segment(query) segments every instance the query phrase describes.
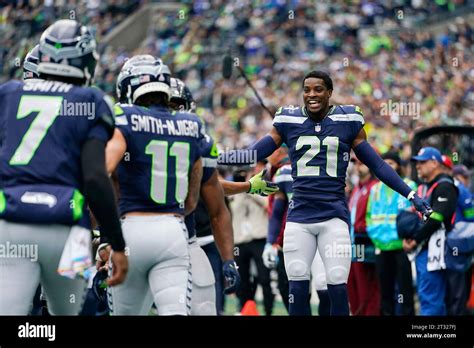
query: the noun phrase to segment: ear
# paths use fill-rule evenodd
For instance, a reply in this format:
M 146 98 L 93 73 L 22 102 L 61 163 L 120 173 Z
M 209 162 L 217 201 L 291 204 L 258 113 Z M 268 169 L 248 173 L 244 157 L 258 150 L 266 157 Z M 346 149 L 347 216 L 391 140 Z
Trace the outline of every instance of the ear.
M 332 95 L 333 90 L 328 90 L 329 97 L 333 96 Z

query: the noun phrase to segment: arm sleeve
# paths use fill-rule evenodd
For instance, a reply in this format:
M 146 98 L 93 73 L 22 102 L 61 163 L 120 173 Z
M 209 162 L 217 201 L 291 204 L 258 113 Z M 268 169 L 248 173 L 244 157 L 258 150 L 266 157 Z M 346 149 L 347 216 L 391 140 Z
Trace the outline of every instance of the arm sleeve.
M 236 150 L 231 150 L 220 154 L 218 160 L 218 164 L 225 165 L 250 165 L 255 164 L 271 155 L 278 147 L 270 135 L 266 135 L 261 139 L 254 144 L 248 149 Z
M 101 234 L 108 243 L 109 241 L 114 251 L 123 251 L 125 247 L 125 242 L 123 237 L 112 184 L 107 174 L 105 166 L 105 143 L 97 139 L 88 139 L 83 147 L 81 157 L 82 171 L 84 186 L 84 193 L 91 209 L 100 226 Z
M 405 197 L 407 197 L 412 190 L 394 170 L 378 155 L 372 147 L 367 141 L 364 141 L 358 145 L 354 148 L 354 152 L 359 159 L 372 170 L 379 180 L 380 180 L 395 191 L 399 193 Z
M 455 187 L 448 183 L 442 183 L 433 191 L 432 198 L 432 206 L 433 212 L 427 221 L 423 226 L 420 231 L 418 231 L 414 238 L 418 244 L 427 239 L 440 228 L 442 223 L 447 220 L 449 221 L 452 217 L 456 210 L 457 194 Z M 442 198 L 441 202 L 438 198 Z
M 281 229 L 285 210 L 286 202 L 284 199 L 275 199 L 273 203 L 272 212 L 269 222 L 268 229 L 267 242 L 272 244 L 276 243 L 279 234 Z

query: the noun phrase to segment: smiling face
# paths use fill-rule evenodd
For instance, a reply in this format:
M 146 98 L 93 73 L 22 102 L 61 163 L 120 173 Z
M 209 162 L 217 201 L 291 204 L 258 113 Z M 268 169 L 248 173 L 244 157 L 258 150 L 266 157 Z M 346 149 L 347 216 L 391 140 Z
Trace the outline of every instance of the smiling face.
M 306 109 L 312 114 L 316 114 L 317 115 L 326 110 L 327 110 L 329 103 L 329 98 L 331 97 L 332 91 L 327 88 L 323 79 L 312 77 L 308 77 L 310 78 L 305 79 L 303 87 L 303 98 Z

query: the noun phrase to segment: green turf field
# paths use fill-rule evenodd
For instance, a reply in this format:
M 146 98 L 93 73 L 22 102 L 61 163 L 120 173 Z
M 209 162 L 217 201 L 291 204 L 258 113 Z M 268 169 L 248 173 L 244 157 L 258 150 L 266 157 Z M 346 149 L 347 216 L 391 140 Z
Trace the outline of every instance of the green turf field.
M 226 296 L 225 303 L 225 315 L 234 315 L 240 310 L 239 305 L 237 297 L 235 295 Z M 273 311 L 272 315 L 277 316 L 287 316 L 288 314 L 282 301 L 276 299 L 274 303 Z M 264 302 L 260 300 L 256 300 L 257 304 L 257 308 L 261 316 L 265 314 L 263 303 Z M 317 316 L 317 305 L 312 304 L 312 314 Z

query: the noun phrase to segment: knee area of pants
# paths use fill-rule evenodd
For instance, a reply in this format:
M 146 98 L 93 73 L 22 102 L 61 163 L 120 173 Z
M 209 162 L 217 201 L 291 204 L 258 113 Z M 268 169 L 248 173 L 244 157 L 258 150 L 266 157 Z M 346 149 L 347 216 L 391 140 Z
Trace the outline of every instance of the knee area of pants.
M 315 280 L 315 286 L 316 290 L 327 290 L 327 286 L 326 275 L 323 273 L 319 273 L 321 274 L 316 274 L 314 278 Z
M 309 279 L 309 269 L 305 262 L 301 260 L 293 260 L 289 262 L 288 263 L 288 267 L 287 272 L 289 279 L 296 279 L 294 278 L 303 279 Z
M 330 284 L 338 284 L 347 283 L 349 273 L 349 269 L 345 267 L 341 266 L 336 266 L 338 267 L 333 267 L 328 270 L 327 273 L 327 283 Z

